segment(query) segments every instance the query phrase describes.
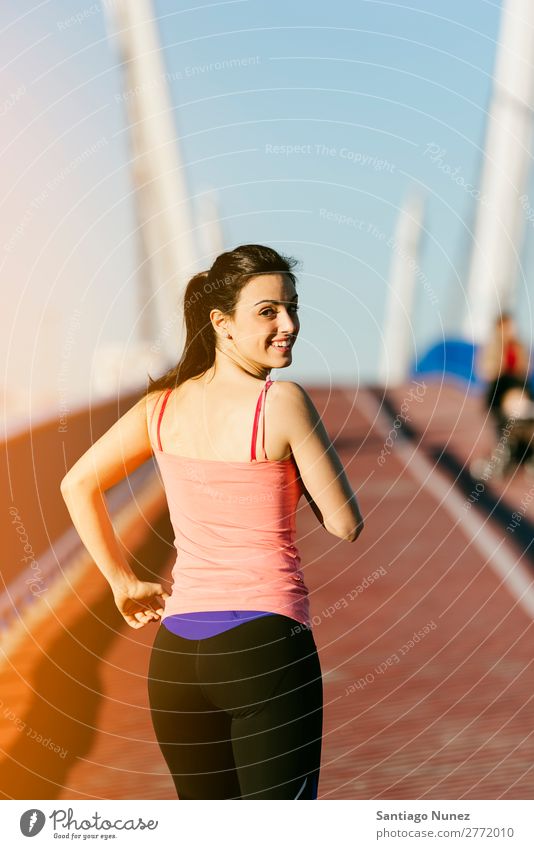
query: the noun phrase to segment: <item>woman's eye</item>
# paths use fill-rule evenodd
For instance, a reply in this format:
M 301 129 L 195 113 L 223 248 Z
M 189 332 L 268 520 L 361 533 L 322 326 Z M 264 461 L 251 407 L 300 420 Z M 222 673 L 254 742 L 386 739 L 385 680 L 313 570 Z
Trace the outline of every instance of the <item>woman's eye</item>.
M 267 308 L 261 312 L 260 315 L 266 315 L 274 313 L 274 310 L 271 308 Z M 291 305 L 288 310 L 291 310 L 296 313 L 299 309 L 298 305 Z

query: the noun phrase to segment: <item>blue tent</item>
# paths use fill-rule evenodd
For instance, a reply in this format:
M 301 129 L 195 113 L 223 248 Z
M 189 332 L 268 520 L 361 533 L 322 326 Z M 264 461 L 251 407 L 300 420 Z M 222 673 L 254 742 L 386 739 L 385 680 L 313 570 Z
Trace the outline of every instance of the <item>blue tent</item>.
M 438 377 L 442 379 L 446 377 L 459 380 L 476 391 L 480 391 L 485 386 L 485 382 L 475 371 L 475 365 L 478 346 L 461 339 L 445 339 L 431 347 L 420 360 L 412 365 L 411 376 L 425 375 Z M 532 374 L 529 381 L 532 385 Z

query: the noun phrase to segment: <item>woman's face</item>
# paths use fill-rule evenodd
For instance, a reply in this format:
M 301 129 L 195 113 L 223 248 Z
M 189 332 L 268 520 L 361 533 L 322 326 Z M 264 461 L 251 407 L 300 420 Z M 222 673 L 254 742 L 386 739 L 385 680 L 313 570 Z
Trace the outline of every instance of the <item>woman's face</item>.
M 226 326 L 232 338 L 228 341 L 230 345 L 235 347 L 240 355 L 250 362 L 269 368 L 284 368 L 292 363 L 292 348 L 300 328 L 297 310 L 298 298 L 295 287 L 290 278 L 283 274 L 272 273 L 252 277 L 241 291 L 233 318 L 227 321 Z

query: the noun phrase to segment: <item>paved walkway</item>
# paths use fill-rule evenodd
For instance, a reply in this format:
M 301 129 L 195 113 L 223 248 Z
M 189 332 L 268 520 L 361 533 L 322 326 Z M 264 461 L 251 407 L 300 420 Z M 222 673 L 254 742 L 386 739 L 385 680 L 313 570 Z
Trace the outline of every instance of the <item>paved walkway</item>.
M 310 594 L 315 636 L 323 668 L 325 701 L 323 759 L 319 797 L 326 799 L 457 799 L 532 799 L 534 786 L 532 607 L 531 561 L 521 554 L 521 544 L 493 517 L 488 519 L 480 502 L 470 506 L 449 465 L 436 462 L 434 453 L 445 445 L 462 464 L 472 450 L 491 450 L 491 432 L 483 430 L 484 445 L 477 443 L 482 421 L 477 403 L 454 388 L 426 387 L 422 401 L 409 400 L 415 442 L 404 440 L 371 391 L 312 391 L 359 496 L 367 525 L 355 545 L 339 541 L 320 528 L 307 505 L 301 502 L 298 517 L 299 544 Z M 0 774 L 5 797 L 40 798 L 32 791 L 49 787 L 48 798 L 175 798 L 174 789 L 153 735 L 147 701 L 145 676 L 154 629 L 135 632 L 121 625 L 98 576 L 86 593 L 96 597 L 84 607 L 83 593 L 70 601 L 73 626 L 54 640 L 26 678 L 39 693 L 24 716 L 36 729 L 51 730 L 68 754 L 64 757 L 43 748 L 20 731 Z M 505 485 L 486 484 L 487 494 L 518 504 L 528 490 L 527 482 L 519 477 Z M 159 555 L 170 568 L 166 519 L 161 519 Z M 13 670 L 0 673 L 0 683 L 17 690 L 24 686 Z M 389 400 L 398 411 L 412 388 L 411 384 L 391 394 Z M 140 558 L 142 563 L 157 555 L 148 548 Z M 531 503 L 525 509 L 525 528 L 532 518 Z M 13 666 L 20 671 L 24 659 L 20 653 Z M 20 797 L 23 786 L 32 792 Z

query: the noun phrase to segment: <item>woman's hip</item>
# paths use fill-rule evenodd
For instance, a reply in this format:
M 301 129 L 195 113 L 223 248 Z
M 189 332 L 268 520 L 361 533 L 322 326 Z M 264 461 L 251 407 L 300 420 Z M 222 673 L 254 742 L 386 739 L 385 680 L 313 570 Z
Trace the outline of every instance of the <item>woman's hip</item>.
M 291 618 L 276 614 L 241 623 L 223 633 L 197 640 L 190 640 L 170 632 L 162 625 L 158 629 L 151 654 L 149 680 L 164 680 L 170 684 L 197 685 L 217 709 L 230 710 L 237 706 L 266 700 L 275 694 L 294 692 L 307 699 L 312 693 L 316 701 L 322 691 L 321 670 L 319 658 L 312 631 Z

